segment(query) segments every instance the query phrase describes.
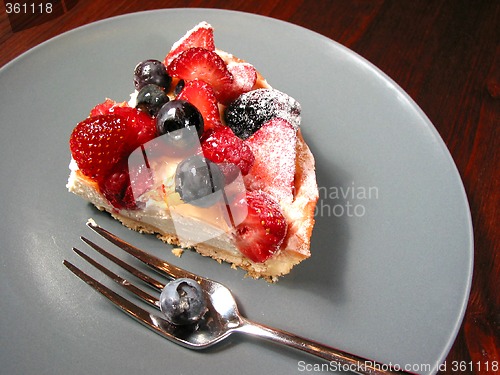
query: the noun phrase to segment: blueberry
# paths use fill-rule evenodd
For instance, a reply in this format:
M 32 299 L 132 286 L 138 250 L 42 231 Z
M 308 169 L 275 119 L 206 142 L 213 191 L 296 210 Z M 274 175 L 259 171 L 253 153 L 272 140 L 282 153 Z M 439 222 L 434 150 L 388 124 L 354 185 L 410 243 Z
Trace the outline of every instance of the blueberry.
M 163 105 L 169 101 L 168 97 L 162 88 L 154 84 L 147 84 L 141 88 L 137 96 L 136 108 L 152 116 L 156 116 L 158 112 Z
M 180 130 L 194 125 L 199 136 L 203 135 L 204 125 L 204 120 L 199 110 L 193 105 L 187 101 L 183 100 L 172 100 L 162 106 L 162 107 L 158 113 L 156 124 L 158 133 L 161 135 L 178 130 Z
M 160 295 L 160 308 L 170 322 L 177 325 L 182 325 L 193 324 L 199 321 L 207 311 L 206 302 L 201 287 L 195 280 L 187 278 L 181 278 L 172 281 L 166 284 Z
M 284 93 L 274 89 L 258 89 L 242 94 L 226 108 L 225 115 L 226 124 L 231 128 L 236 135 L 242 139 L 246 139 L 256 132 L 263 124 L 272 119 L 279 117 L 289 121 L 297 130 L 300 123 L 300 117 L 301 109 L 300 104 L 296 100 Z
M 172 80 L 168 74 L 165 66 L 162 62 L 158 60 L 151 59 L 143 61 L 136 65 L 134 72 L 134 85 L 137 90 L 139 90 L 143 87 L 148 84 L 154 84 L 159 86 L 168 91 Z
M 157 134 L 160 136 L 167 134 L 171 137 L 171 142 L 174 146 L 187 147 L 191 146 L 193 138 L 199 143 L 199 138 L 203 134 L 204 128 L 204 123 L 202 115 L 197 108 L 187 101 L 181 100 L 172 100 L 163 105 L 157 114 L 156 121 Z M 196 132 L 196 137 L 193 137 L 193 132 Z
M 183 201 L 200 207 L 210 207 L 222 198 L 222 190 L 224 187 L 224 175 L 218 165 L 198 155 L 194 155 L 185 159 L 178 164 L 175 174 L 175 190 L 180 196 Z

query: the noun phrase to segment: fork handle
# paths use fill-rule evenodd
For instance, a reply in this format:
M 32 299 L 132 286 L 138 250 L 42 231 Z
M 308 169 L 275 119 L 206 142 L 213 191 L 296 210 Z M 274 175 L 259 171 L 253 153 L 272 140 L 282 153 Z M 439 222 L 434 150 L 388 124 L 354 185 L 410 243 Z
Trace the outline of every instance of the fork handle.
M 381 363 L 354 355 L 296 335 L 279 329 L 269 327 L 243 318 L 241 324 L 236 331 L 259 337 L 297 349 L 319 357 L 330 362 L 330 370 L 349 371 L 359 374 L 370 375 L 409 374 L 409 372 L 401 371 L 398 366 L 392 366 Z

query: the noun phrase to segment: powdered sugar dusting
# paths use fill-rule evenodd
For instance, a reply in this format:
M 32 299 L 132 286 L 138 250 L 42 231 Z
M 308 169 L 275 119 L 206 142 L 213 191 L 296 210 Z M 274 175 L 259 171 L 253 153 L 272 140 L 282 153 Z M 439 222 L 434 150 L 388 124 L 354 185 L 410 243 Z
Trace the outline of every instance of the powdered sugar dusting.
M 213 29 L 211 25 L 205 21 L 202 21 L 191 29 L 186 32 L 184 36 L 172 45 L 171 51 L 172 51 L 178 48 L 194 33 L 195 33 L 201 29 L 206 29 L 210 30 Z
M 257 100 L 259 112 L 266 113 L 273 113 L 273 117 L 281 118 L 287 120 L 292 125 L 295 130 L 298 130 L 301 120 L 301 115 L 300 117 L 301 109 L 300 104 L 292 97 L 275 89 L 270 90 L 268 89 L 260 89 L 252 91 L 250 94 L 253 98 Z
M 249 173 L 245 176 L 244 180 L 248 189 L 253 190 L 262 190 L 268 193 L 283 205 L 289 205 L 293 200 L 293 191 L 295 171 L 296 147 L 296 132 L 292 125 L 287 121 L 281 118 L 277 118 L 267 122 L 252 136 L 246 142 L 251 148 L 255 157 L 255 161 Z
M 240 138 L 246 139 L 256 132 L 266 122 L 274 118 L 281 118 L 289 122 L 297 132 L 301 121 L 301 107 L 298 101 L 283 92 L 273 89 L 256 89 L 242 95 L 227 107 L 225 115 L 226 122 Z
M 250 91 L 253 87 L 255 83 L 257 78 L 257 74 L 255 69 L 252 64 L 246 63 L 238 63 L 232 62 L 227 65 L 228 69 L 233 76 L 233 83 L 242 93 Z
M 206 48 L 210 50 L 214 50 L 215 46 L 213 40 L 213 28 L 209 23 L 202 21 L 190 30 L 188 30 L 184 36 L 172 45 L 172 47 L 170 51 L 165 58 L 164 63 L 167 66 L 178 56 L 184 51 L 192 47 L 202 47 Z

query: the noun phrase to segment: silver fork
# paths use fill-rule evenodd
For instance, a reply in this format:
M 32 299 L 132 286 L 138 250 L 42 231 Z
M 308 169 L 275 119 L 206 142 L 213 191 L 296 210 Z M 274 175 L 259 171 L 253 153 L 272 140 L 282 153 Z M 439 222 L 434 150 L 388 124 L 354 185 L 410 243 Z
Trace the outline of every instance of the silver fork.
M 188 278 L 196 280 L 202 288 L 208 303 L 208 310 L 201 323 L 194 326 L 176 326 L 166 320 L 159 309 L 158 292 L 163 289 L 164 284 L 111 254 L 87 238 L 80 237 L 86 244 L 116 264 L 155 289 L 155 295 L 146 292 L 100 264 L 92 258 L 76 248 L 72 249 L 79 255 L 113 280 L 144 301 L 158 309 L 154 314 L 128 300 L 88 275 L 65 259 L 62 263 L 77 276 L 107 298 L 123 311 L 160 335 L 182 346 L 193 349 L 201 349 L 209 347 L 221 341 L 236 332 L 253 335 L 298 349 L 336 364 L 337 369 L 362 374 L 378 375 L 387 374 L 410 374 L 400 370 L 399 366 L 386 365 L 345 352 L 282 330 L 273 328 L 251 321 L 240 314 L 235 300 L 229 289 L 217 282 L 192 273 L 160 259 L 128 243 L 91 221 L 86 224 L 98 234 L 169 279 Z

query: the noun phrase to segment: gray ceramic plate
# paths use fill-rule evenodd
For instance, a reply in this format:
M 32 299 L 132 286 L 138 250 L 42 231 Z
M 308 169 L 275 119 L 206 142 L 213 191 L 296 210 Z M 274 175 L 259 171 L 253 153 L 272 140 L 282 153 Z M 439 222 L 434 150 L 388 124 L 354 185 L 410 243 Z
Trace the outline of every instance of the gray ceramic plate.
M 208 351 L 195 352 L 171 344 L 124 315 L 63 267 L 62 260 L 66 258 L 93 272 L 70 251 L 83 233 L 92 236 L 84 225 L 89 216 L 129 240 L 185 268 L 225 283 L 237 294 L 246 316 L 379 361 L 410 364 L 417 373 L 432 373 L 446 355 L 458 331 L 468 297 L 473 259 L 471 219 L 464 190 L 455 166 L 437 131 L 414 102 L 391 80 L 365 60 L 331 40 L 294 25 L 253 15 L 218 10 L 179 9 L 133 14 L 88 25 L 48 41 L 4 66 L 0 71 L 1 148 L 0 155 L 2 234 L 0 286 L 2 349 L 0 353 L 1 372 L 7 374 L 234 374 L 292 374 L 317 369 L 314 358 L 257 340 L 236 337 Z M 166 246 L 152 237 L 131 232 L 65 190 L 69 160 L 68 139 L 73 126 L 86 116 L 90 107 L 108 97 L 124 101 L 132 90 L 132 71 L 136 63 L 147 58 L 163 59 L 171 44 L 202 19 L 214 24 L 217 46 L 255 64 L 273 86 L 297 98 L 303 105 L 303 133 L 316 157 L 320 197 L 312 243 L 312 257 L 275 285 L 244 278 L 244 274 L 188 251 L 178 260 Z

